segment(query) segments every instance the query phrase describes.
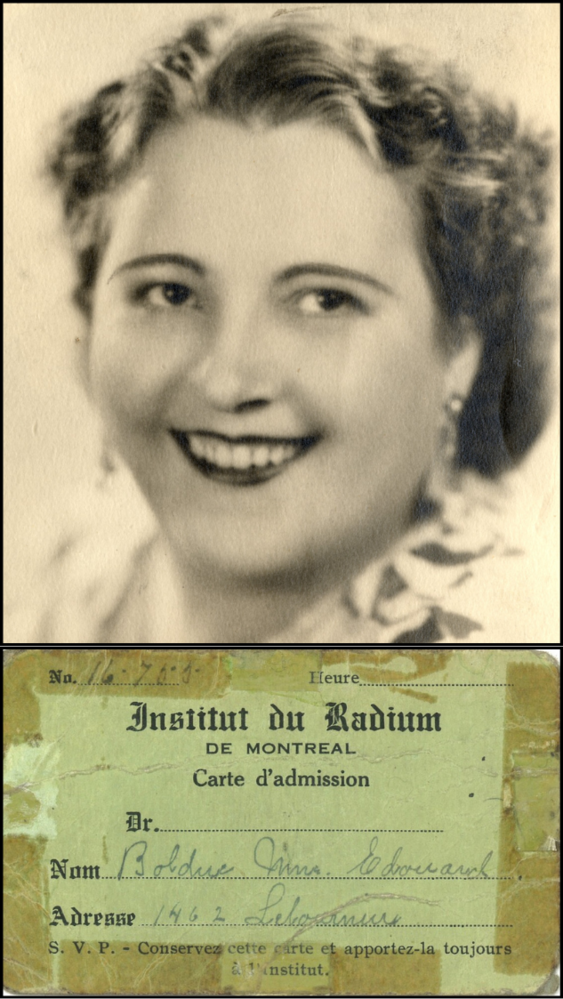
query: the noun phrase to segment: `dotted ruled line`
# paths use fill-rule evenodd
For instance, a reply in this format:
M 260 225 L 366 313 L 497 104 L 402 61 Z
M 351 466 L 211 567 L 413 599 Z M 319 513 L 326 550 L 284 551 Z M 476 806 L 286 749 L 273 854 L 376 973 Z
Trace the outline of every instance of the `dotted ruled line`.
M 433 829 L 417 830 L 393 829 L 311 829 L 290 828 L 285 827 L 281 828 L 259 828 L 237 829 L 168 829 L 154 828 L 151 832 L 176 833 L 254 833 L 287 832 L 294 832 L 337 833 L 443 833 L 444 830 Z
M 361 880 L 373 881 L 378 880 L 413 880 L 417 881 L 436 880 L 484 881 L 489 880 L 512 880 L 514 876 L 488 876 L 484 878 L 471 877 L 441 876 L 414 877 L 400 876 L 377 877 L 369 875 L 361 876 L 295 876 L 283 875 L 281 881 L 292 880 L 319 881 L 342 880 L 350 881 Z M 218 877 L 200 876 L 164 876 L 160 877 L 143 875 L 139 878 L 138 876 L 100 876 L 99 880 L 180 880 L 184 881 L 199 880 L 210 881 L 253 880 L 268 881 L 272 882 L 275 878 L 259 876 L 222 876 Z
M 375 928 L 395 929 L 412 928 L 513 928 L 513 924 L 368 924 L 370 929 Z M 197 921 L 187 923 L 142 923 L 137 925 L 141 927 L 193 927 L 235 927 L 248 929 L 258 924 L 218 922 L 204 923 Z M 366 924 L 329 924 L 320 921 L 312 922 L 309 928 L 324 927 L 328 926 L 332 929 L 341 928 L 350 929 L 351 926 L 355 928 L 366 928 Z
M 514 683 L 423 683 L 404 681 L 388 681 L 384 682 L 361 682 L 355 685 L 361 687 L 389 686 L 398 687 L 513 687 Z M 189 681 L 152 682 L 140 680 L 126 682 L 116 681 L 94 681 L 90 682 L 86 681 L 73 681 L 74 685 L 87 686 L 140 686 L 156 686 L 160 687 L 169 686 L 189 686 Z

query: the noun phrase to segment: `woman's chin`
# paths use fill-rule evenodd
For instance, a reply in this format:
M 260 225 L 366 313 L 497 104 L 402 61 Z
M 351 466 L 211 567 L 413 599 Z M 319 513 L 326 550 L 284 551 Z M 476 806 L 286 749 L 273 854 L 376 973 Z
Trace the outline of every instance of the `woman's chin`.
M 282 529 L 280 523 L 256 524 L 252 530 L 237 529 L 233 524 L 229 530 L 219 530 L 215 525 L 207 528 L 201 523 L 198 531 L 192 522 L 188 531 L 184 525 L 169 525 L 170 529 L 163 527 L 175 560 L 187 577 L 197 577 L 207 585 L 219 588 L 239 587 L 264 593 L 271 591 L 301 591 L 304 597 L 322 593 L 343 584 L 370 561 L 380 556 L 387 546 L 384 542 L 391 538 L 388 523 L 384 532 L 374 530 L 373 521 L 363 531 L 343 525 L 340 535 L 333 529 L 323 531 L 319 522 L 311 530 Z
M 222 583 L 260 589 L 292 587 L 309 587 L 315 579 L 327 574 L 325 560 L 310 550 L 304 550 L 299 544 L 283 543 L 273 528 L 270 534 L 262 538 L 257 534 L 251 537 L 222 535 L 206 544 L 203 537 L 169 536 L 169 543 L 176 560 L 188 574 L 202 575 L 218 587 Z

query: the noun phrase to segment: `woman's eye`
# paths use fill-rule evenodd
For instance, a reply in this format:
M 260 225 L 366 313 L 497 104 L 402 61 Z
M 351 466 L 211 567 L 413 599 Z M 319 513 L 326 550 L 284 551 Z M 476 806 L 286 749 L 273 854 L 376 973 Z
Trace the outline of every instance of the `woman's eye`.
M 137 300 L 144 304 L 157 308 L 165 308 L 169 306 L 176 307 L 181 306 L 189 302 L 191 305 L 195 305 L 195 295 L 193 289 L 180 283 L 168 282 L 163 282 L 145 286 L 140 289 L 136 296 Z
M 351 293 L 334 289 L 316 289 L 301 296 L 299 300 L 299 307 L 301 312 L 307 315 L 320 315 L 338 311 L 349 310 L 366 313 L 368 311 L 365 305 Z

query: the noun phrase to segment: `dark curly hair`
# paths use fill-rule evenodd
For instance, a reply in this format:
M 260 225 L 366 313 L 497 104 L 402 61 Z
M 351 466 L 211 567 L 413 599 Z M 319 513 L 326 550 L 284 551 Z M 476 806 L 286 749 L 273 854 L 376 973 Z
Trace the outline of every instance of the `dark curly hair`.
M 92 293 L 112 223 L 108 195 L 134 170 L 151 135 L 168 123 L 187 121 L 194 114 L 218 116 L 243 123 L 257 120 L 273 127 L 305 118 L 324 121 L 382 159 L 390 171 L 410 171 L 422 219 L 427 256 L 442 309 L 449 320 L 468 317 L 482 340 L 481 366 L 459 422 L 457 464 L 493 477 L 516 464 L 539 435 L 547 416 L 546 378 L 550 341 L 545 320 L 547 301 L 541 291 L 547 264 L 540 240 L 547 204 L 547 171 L 551 155 L 547 140 L 519 129 L 514 109 L 502 110 L 476 93 L 448 67 L 432 65 L 426 59 L 395 49 L 380 49 L 366 39 L 335 40 L 333 33 L 300 17 L 281 19 L 233 33 L 221 18 L 211 17 L 190 24 L 182 35 L 144 62 L 135 73 L 100 90 L 92 99 L 67 114 L 47 167 L 60 188 L 78 271 L 74 300 L 89 319 Z M 446 323 L 452 337 L 464 322 Z

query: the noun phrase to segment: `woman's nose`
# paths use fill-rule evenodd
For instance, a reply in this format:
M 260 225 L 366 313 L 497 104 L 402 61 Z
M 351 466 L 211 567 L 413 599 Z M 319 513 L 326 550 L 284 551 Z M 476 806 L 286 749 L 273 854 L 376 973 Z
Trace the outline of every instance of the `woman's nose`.
M 266 406 L 274 399 L 277 389 L 276 362 L 268 347 L 268 339 L 263 322 L 248 317 L 237 320 L 231 317 L 207 332 L 201 344 L 201 351 L 190 373 L 190 380 L 210 407 L 222 411 L 239 412 L 256 407 Z

